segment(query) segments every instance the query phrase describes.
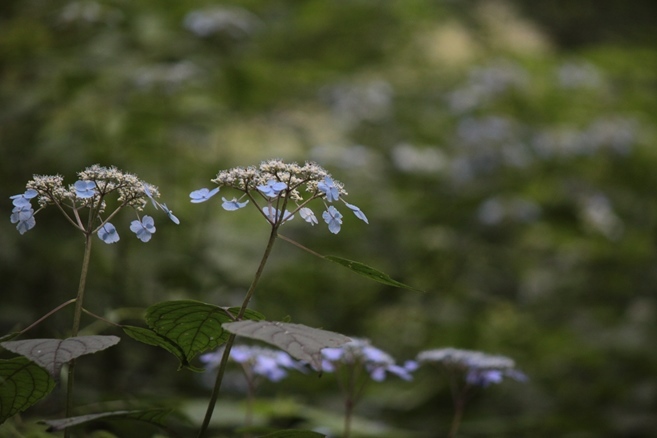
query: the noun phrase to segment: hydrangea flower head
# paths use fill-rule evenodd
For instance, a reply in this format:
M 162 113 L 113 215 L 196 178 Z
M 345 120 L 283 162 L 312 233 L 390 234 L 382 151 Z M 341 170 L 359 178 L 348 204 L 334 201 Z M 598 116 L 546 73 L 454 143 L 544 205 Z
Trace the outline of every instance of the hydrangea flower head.
M 437 363 L 451 369 L 459 370 L 465 373 L 466 382 L 471 385 L 485 387 L 493 383 L 499 383 L 503 381 L 503 377 L 508 377 L 518 381 L 523 382 L 528 379 L 525 374 L 515 369 L 515 363 L 512 359 L 505 356 L 497 355 L 491 355 L 478 351 L 466 350 L 451 348 L 444 348 L 442 349 L 429 350 L 418 353 L 417 360 L 420 364 L 427 363 Z
M 261 162 L 259 166 L 237 167 L 220 171 L 212 181 L 219 186 L 212 191 L 206 188 L 196 190 L 190 194 L 191 202 L 196 203 L 203 202 L 216 193 L 220 187 L 228 187 L 243 193 L 241 198 L 246 197 L 262 214 L 275 229 L 284 223 L 293 219 L 297 211 L 304 221 L 313 225 L 319 222 L 307 204 L 316 198 L 332 202 L 340 200 L 346 203 L 343 197 L 348 195 L 341 182 L 333 179 L 326 170 L 314 163 L 308 162 L 302 165 L 295 163 L 286 163 L 278 159 Z M 334 206 L 329 206 L 323 215 L 331 233 L 338 234 L 342 224 L 342 215 Z M 232 211 L 243 208 L 249 201 L 239 202 L 235 197 L 231 200 L 222 197 L 224 209 Z M 356 216 L 367 223 L 367 219 L 359 208 L 351 204 L 347 204 Z
M 287 370 L 294 369 L 302 371 L 303 369 L 302 365 L 290 357 L 286 352 L 257 346 L 237 345 L 230 350 L 229 360 L 241 365 L 248 379 L 257 376 L 263 377 L 270 381 L 277 382 L 288 376 Z M 206 354 L 200 356 L 200 360 L 211 367 L 218 367 L 223 353 L 223 348 L 215 352 Z
M 156 209 L 160 206 L 174 223 L 180 222 L 167 207 L 156 200 L 160 195 L 157 187 L 144 182 L 134 175 L 121 171 L 114 167 L 105 167 L 95 164 L 78 173 L 78 179 L 73 185 L 65 186 L 61 175 L 35 175 L 27 184 L 25 194 L 11 196 L 14 207 L 11 217 L 12 223 L 17 223 L 17 228 L 21 234 L 34 227 L 35 223 L 34 216 L 40 211 L 50 205 L 57 205 L 69 222 L 87 235 L 95 233 L 106 243 L 114 243 L 120 240 L 116 228 L 108 222 L 119 210 L 128 207 L 141 212 L 150 200 Z M 107 208 L 110 195 L 115 195 L 116 199 L 107 218 L 103 217 Z M 149 232 L 148 240 L 154 229 L 151 217 L 149 222 L 144 226 Z M 39 206 L 35 212 L 30 201 L 36 198 Z M 144 241 L 146 234 L 142 231 L 138 237 Z M 83 218 L 85 208 L 89 218 Z
M 382 381 L 386 378 L 386 373 L 392 373 L 405 380 L 412 380 L 411 372 L 416 368 L 413 361 L 409 361 L 403 366 L 396 365 L 394 359 L 387 353 L 371 345 L 367 340 L 355 338 L 351 341 L 337 348 L 328 348 L 322 349 L 323 364 L 322 365 L 324 371 L 332 372 L 342 365 L 353 366 L 363 366 L 370 375 L 371 378 L 376 381 Z

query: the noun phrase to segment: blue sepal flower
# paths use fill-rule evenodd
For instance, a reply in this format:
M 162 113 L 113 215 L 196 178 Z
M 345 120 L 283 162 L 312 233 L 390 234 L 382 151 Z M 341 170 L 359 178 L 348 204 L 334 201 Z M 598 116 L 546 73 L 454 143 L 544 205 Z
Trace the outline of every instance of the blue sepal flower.
M 158 206 L 159 204 L 153 197 L 149 187 L 148 184 L 142 183 L 142 186 L 144 190 L 144 192 L 151 201 L 156 210 L 158 209 Z
M 11 223 L 17 223 L 16 227 L 21 235 L 28 231 L 34 227 L 36 223 L 34 216 L 34 211 L 31 205 L 28 200 L 27 204 L 17 206 L 12 209 L 12 213 L 10 217 Z
M 175 223 L 176 224 L 180 224 L 180 221 L 165 204 L 159 204 L 158 202 L 158 204 L 166 214 L 167 214 L 171 221 Z
M 116 229 L 113 224 L 107 222 L 98 230 L 97 235 L 104 243 L 108 244 L 117 243 L 120 239 L 119 235 Z
M 300 217 L 305 221 L 309 223 L 313 226 L 318 223 L 318 221 L 313 211 L 306 207 L 304 207 L 299 210 Z
M 282 217 L 283 220 L 279 222 L 285 222 L 293 219 L 295 217 L 287 209 L 283 212 L 273 207 L 265 206 L 262 210 L 265 215 L 269 220 L 272 223 L 278 222 Z
M 336 186 L 334 181 L 328 176 L 326 176 L 323 181 L 318 183 L 317 188 L 326 195 L 327 202 L 331 202 L 339 200 L 339 188 Z
M 37 191 L 33 189 L 28 189 L 25 193 L 16 195 L 10 196 L 10 199 L 12 199 L 12 204 L 16 207 L 27 205 L 32 205 L 30 200 L 38 195 Z
M 329 231 L 334 234 L 339 233 L 341 227 L 342 221 L 342 214 L 333 206 L 329 206 L 327 210 L 322 214 L 324 220 L 328 225 Z
M 222 198 L 223 201 L 222 206 L 223 208 L 228 211 L 234 211 L 240 209 L 244 207 L 248 204 L 248 200 L 244 202 L 240 203 L 236 198 L 234 198 L 230 201 L 223 197 Z
M 146 215 L 140 220 L 135 220 L 131 222 L 130 229 L 132 231 L 137 235 L 137 238 L 143 242 L 148 242 L 156 230 L 153 218 L 147 215 Z
M 278 181 L 271 179 L 264 185 L 257 186 L 257 189 L 266 196 L 270 198 L 273 198 L 279 195 L 279 193 L 286 189 L 287 189 L 287 184 L 283 182 Z
M 190 193 L 191 203 L 199 203 L 204 202 L 208 200 L 217 193 L 219 192 L 219 187 L 212 190 L 205 188 L 200 189 L 194 191 Z
M 364 213 L 360 210 L 360 208 L 354 205 L 350 204 L 345 201 L 343 201 L 346 206 L 350 209 L 352 210 L 356 217 L 368 224 L 369 224 L 368 220 Z
M 92 181 L 77 180 L 74 185 L 74 189 L 77 197 L 85 199 L 94 197 L 96 193 L 95 189 L 97 185 Z

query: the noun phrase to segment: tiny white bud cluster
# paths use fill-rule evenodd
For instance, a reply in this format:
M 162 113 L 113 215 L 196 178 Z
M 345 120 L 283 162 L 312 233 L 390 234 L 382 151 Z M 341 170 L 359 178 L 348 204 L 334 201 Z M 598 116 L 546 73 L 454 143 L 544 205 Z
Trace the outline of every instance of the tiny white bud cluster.
M 279 159 L 272 159 L 261 163 L 258 167 L 253 166 L 245 167 L 236 167 L 226 170 L 220 171 L 212 181 L 220 186 L 227 186 L 245 192 L 256 191 L 258 186 L 266 185 L 271 180 L 287 184 L 287 189 L 281 192 L 281 196 L 288 197 L 297 203 L 304 200 L 299 191 L 302 186 L 312 197 L 320 195 L 317 184 L 330 174 L 320 166 L 312 162 L 307 162 L 302 166 L 296 163 L 286 163 Z M 347 195 L 342 183 L 334 181 L 341 195 Z

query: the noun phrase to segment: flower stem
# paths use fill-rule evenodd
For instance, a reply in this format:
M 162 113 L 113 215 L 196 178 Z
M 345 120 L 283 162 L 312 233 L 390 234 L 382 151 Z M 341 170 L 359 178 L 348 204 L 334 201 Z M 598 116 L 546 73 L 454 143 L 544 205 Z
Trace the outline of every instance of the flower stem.
M 92 242 L 92 233 L 85 233 L 85 247 L 77 295 L 75 300 L 75 304 L 73 324 L 71 332 L 71 338 L 78 335 L 83 307 L 83 301 L 90 258 Z M 70 417 L 72 412 L 73 404 L 74 373 L 75 367 L 75 360 L 69 362 L 65 417 Z M 65 438 L 69 437 L 68 428 L 65 431 Z
M 226 342 L 209 403 L 206 412 L 198 437 L 199 438 L 203 436 L 207 429 L 211 420 L 225 371 L 228 360 L 236 335 L 231 334 Z M 241 307 L 237 315 L 236 320 L 241 320 L 245 313 L 259 281 L 276 239 L 277 235 L 277 227 L 273 227 L 259 265 L 256 272 L 253 280 L 246 294 Z

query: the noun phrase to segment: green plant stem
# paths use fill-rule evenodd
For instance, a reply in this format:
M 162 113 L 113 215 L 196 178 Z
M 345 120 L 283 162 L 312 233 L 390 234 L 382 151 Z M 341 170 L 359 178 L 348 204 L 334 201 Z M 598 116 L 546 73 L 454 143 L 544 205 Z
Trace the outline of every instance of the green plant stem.
M 460 426 L 462 419 L 464 411 L 465 405 L 465 399 L 464 395 L 460 395 L 455 401 L 455 411 L 448 436 L 450 438 L 456 438 L 458 430 Z
M 90 258 L 92 243 L 92 233 L 85 233 L 85 247 L 79 284 L 75 304 L 73 323 L 71 333 L 71 338 L 78 335 L 83 307 L 83 302 Z M 72 413 L 73 403 L 74 374 L 75 366 L 75 361 L 73 360 L 69 363 L 68 374 L 66 405 L 65 417 L 70 417 Z M 64 435 L 66 438 L 70 436 L 67 428 Z
M 226 342 L 218 370 L 217 375 L 205 416 L 200 430 L 198 436 L 200 438 L 205 434 L 211 420 L 229 357 L 236 335 L 231 334 Z M 245 296 L 244 300 L 236 318 L 239 322 L 244 315 L 265 267 L 277 236 L 277 227 L 273 227 L 259 265 L 256 272 L 253 280 Z

